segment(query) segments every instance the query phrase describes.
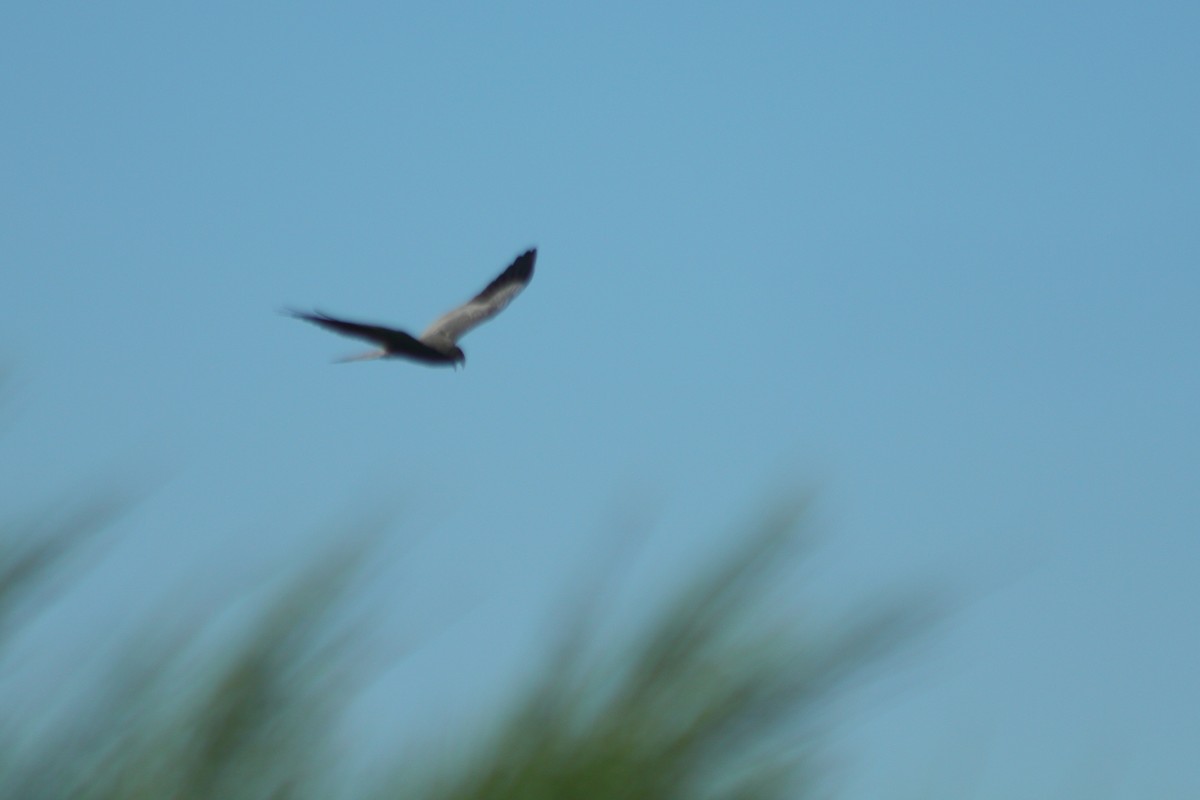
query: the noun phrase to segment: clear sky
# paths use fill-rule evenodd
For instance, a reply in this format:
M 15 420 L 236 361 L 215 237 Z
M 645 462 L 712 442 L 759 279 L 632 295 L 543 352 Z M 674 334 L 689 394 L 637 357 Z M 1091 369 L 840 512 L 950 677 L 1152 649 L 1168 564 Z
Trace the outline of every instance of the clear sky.
M 816 489 L 820 539 L 811 578 L 831 607 L 914 586 L 944 591 L 959 607 L 890 685 L 840 730 L 847 796 L 856 800 L 970 788 L 976 797 L 1046 796 L 1193 797 L 1200 791 L 1200 421 L 1200 4 L 1152 2 L 875 3 L 90 3 L 6 3 L 0 11 L 0 351 L 9 374 L 0 480 L 5 509 L 20 509 L 99 482 L 153 487 L 90 582 L 93 599 L 62 619 L 63 641 L 87 640 L 116 619 L 239 582 L 316 547 L 326 523 L 369 508 L 398 509 L 413 544 L 399 561 L 397 612 L 419 631 L 450 629 L 389 673 L 377 698 L 398 734 L 471 695 L 481 659 L 515 665 L 547 608 L 612 533 L 606 524 L 631 496 L 660 510 L 643 580 L 669 584 L 718 543 L 728 524 L 784 483 Z M 536 278 L 503 316 L 464 339 L 469 365 L 460 373 L 398 363 L 329 364 L 358 345 L 276 314 L 286 304 L 416 328 L 472 294 L 529 245 L 540 247 Z

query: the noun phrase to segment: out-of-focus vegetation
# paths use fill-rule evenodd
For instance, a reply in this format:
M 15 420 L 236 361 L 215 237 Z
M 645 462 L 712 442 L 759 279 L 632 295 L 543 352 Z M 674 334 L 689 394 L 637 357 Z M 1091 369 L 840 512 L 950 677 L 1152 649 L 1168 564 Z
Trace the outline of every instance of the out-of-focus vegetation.
M 903 633 L 912 617 L 903 612 L 814 628 L 778 600 L 780 567 L 793 560 L 801 511 L 793 508 L 740 533 L 739 545 L 652 611 L 636 637 L 601 644 L 593 620 L 604 604 L 597 602 L 564 625 L 541 670 L 516 692 L 503 719 L 481 719 L 459 740 L 422 741 L 419 731 L 397 744 L 385 777 L 352 781 L 339 754 L 338 719 L 356 692 L 356 638 L 362 632 L 348 608 L 360 576 L 361 554 L 321 560 L 275 593 L 240 634 L 206 635 L 205 625 L 150 638 L 112 666 L 108 681 L 47 728 L 42 719 L 9 717 L 0 722 L 0 800 L 107 800 L 344 798 L 458 800 L 481 798 L 762 799 L 828 796 L 819 761 L 833 698 Z M 0 688 L 9 669 L 7 640 L 33 618 L 81 540 L 107 520 L 98 514 L 10 523 L 0 535 Z M 21 704 L 31 718 L 57 702 L 57 698 Z

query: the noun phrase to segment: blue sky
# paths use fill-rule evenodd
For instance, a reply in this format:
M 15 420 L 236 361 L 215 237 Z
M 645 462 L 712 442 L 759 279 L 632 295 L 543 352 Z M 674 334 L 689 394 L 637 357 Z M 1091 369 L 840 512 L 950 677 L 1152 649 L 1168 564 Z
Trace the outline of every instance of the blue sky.
M 958 598 L 958 610 L 886 689 L 840 730 L 847 797 L 868 798 L 967 786 L 979 796 L 1055 796 L 1107 783 L 1111 797 L 1184 797 L 1199 791 L 1200 531 L 1200 320 L 1200 10 L 1192 3 L 867 4 L 718 4 L 7 4 L 0 13 L 0 261 L 0 351 L 10 373 L 0 497 L 17 509 L 99 482 L 153 487 L 62 623 L 64 641 L 86 641 L 105 621 L 234 586 L 315 548 L 329 522 L 365 508 L 398 509 L 410 543 L 399 563 L 398 625 L 450 630 L 387 675 L 380 701 L 406 709 L 392 724 L 399 736 L 456 699 L 466 707 L 494 687 L 467 689 L 482 651 L 516 672 L 548 607 L 611 534 L 603 522 L 631 496 L 648 498 L 660 519 L 640 574 L 647 587 L 676 580 L 719 543 L 729 524 L 782 484 L 815 489 L 820 541 L 810 579 L 830 608 L 895 590 L 927 586 Z M 476 291 L 528 245 L 541 248 L 535 281 L 503 316 L 464 340 L 469 366 L 461 373 L 393 363 L 329 364 L 358 346 L 275 314 L 285 304 L 417 328 Z

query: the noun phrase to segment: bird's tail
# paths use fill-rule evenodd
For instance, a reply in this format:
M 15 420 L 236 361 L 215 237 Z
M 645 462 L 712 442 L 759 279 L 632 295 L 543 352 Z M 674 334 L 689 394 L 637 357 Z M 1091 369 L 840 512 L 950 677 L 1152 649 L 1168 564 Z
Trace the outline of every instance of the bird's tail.
M 383 349 L 378 349 L 359 354 L 336 359 L 334 363 L 344 363 L 379 359 L 387 356 L 387 351 Z

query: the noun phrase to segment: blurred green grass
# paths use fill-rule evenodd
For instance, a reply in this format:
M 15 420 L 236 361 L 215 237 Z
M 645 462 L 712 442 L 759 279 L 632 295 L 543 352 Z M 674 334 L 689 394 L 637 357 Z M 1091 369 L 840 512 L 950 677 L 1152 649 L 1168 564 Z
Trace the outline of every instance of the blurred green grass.
M 204 637 L 204 627 L 171 631 L 156 645 L 150 637 L 111 667 L 109 679 L 72 714 L 35 738 L 45 720 L 8 718 L 0 728 L 0 800 L 143 800 L 333 798 L 424 798 L 438 800 L 577 798 L 765 800 L 827 796 L 821 759 L 830 706 L 847 683 L 905 638 L 918 618 L 910 606 L 851 621 L 825 621 L 819 634 L 772 598 L 789 563 L 798 557 L 803 505 L 779 506 L 738 533 L 736 546 L 646 614 L 647 623 L 618 643 L 598 642 L 593 617 L 605 609 L 590 608 L 565 621 L 538 672 L 514 693 L 499 719 L 480 719 L 453 744 L 422 742 L 419 732 L 395 747 L 384 777 L 351 781 L 335 740 L 336 725 L 360 686 L 360 627 L 349 610 L 370 547 L 345 548 L 315 561 L 269 597 L 238 636 Z M 7 643 L 57 591 L 69 589 L 64 570 L 82 543 L 109 525 L 115 504 L 96 504 L 75 513 L 17 518 L 0 533 L 0 678 L 9 670 Z

